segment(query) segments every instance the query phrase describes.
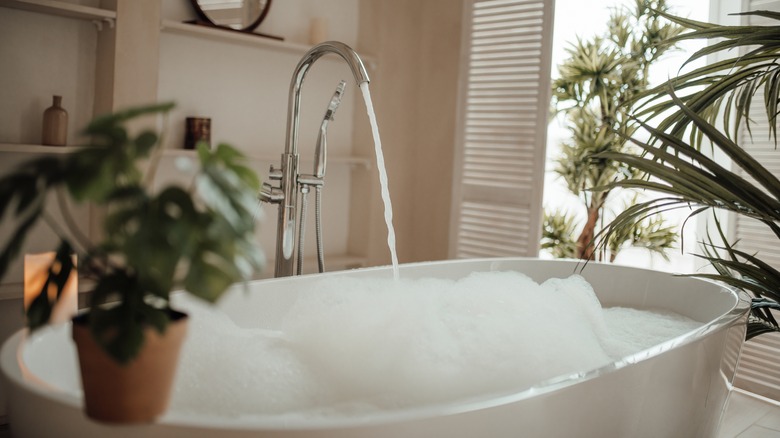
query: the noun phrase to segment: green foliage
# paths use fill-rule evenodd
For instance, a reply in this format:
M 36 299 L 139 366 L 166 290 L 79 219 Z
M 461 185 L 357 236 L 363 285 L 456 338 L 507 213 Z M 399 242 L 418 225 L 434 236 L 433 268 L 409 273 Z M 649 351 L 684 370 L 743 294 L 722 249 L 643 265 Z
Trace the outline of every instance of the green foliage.
M 16 206 L 11 213 L 17 225 L 15 233 L 0 254 L 0 276 L 4 275 L 10 263 L 17 255 L 32 225 L 45 216 L 44 203 L 50 192 L 63 197 L 65 189 L 75 201 L 92 203 L 105 209 L 102 242 L 93 242 L 85 237 L 64 213 L 73 237 L 59 236 L 62 240 L 46 283 L 27 314 L 28 325 L 32 330 L 46 323 L 56 300 L 49 297 L 50 284 L 60 294 L 72 268 L 71 253 L 77 252 L 82 275 L 95 281 L 91 297 L 90 328 L 97 341 L 119 362 L 126 363 L 135 357 L 143 343 L 143 328 L 149 325 L 163 333 L 169 320 L 169 292 L 182 287 L 194 295 L 213 303 L 232 283 L 249 278 L 262 264 L 262 255 L 253 243 L 255 221 L 252 212 L 256 206 L 255 196 L 259 188 L 258 176 L 242 164 L 243 156 L 230 146 L 221 143 L 212 151 L 204 144 L 197 145 L 200 167 L 190 187 L 167 186 L 154 193 L 147 186 L 141 166 L 159 143 L 158 135 L 150 130 L 131 138 L 123 124 L 141 115 L 168 112 L 174 105 L 166 104 L 132 109 L 96 119 L 83 131 L 91 140 L 91 144 L 72 153 L 56 157 L 42 157 L 24 164 L 0 180 L 0 215 L 11 206 Z
M 713 210 L 722 210 L 753 219 L 764 225 L 780 240 L 780 181 L 735 142 L 686 105 L 672 90 L 668 91 L 680 113 L 712 144 L 714 149 L 724 152 L 748 179 L 722 166 L 682 138 L 654 127 L 644 125 L 656 141 L 652 143 L 632 140 L 644 152 L 640 155 L 618 152 L 603 152 L 600 156 L 640 170 L 653 179 L 637 178 L 613 182 L 604 188 L 627 187 L 651 190 L 664 194 L 660 198 L 634 205 L 620 213 L 600 237 L 602 245 L 616 233 L 621 233 L 635 221 L 656 213 L 673 209 L 690 209 L 690 217 Z M 768 309 L 778 307 L 780 272 L 760 260 L 758 256 L 740 251 L 726 241 L 726 237 L 718 225 L 719 238 L 725 243 L 717 246 L 710 237 L 703 244 L 704 253 L 700 255 L 716 269 L 717 274 L 695 274 L 700 277 L 716 279 L 751 292 L 759 299 L 754 304 L 748 337 L 780 329 Z
M 602 260 L 614 261 L 620 251 L 627 246 L 642 248 L 659 255 L 668 260 L 667 250 L 674 248 L 678 242 L 678 236 L 675 228 L 666 224 L 661 216 L 649 216 L 642 218 L 637 218 L 628 226 L 618 229 L 611 233 L 596 255 Z M 554 258 L 577 258 L 577 243 L 576 238 L 578 225 L 575 217 L 567 212 L 557 210 L 551 213 L 544 212 L 542 235 L 542 249 L 547 250 Z M 636 195 L 629 203 L 624 204 L 624 210 L 638 203 Z
M 665 260 L 669 260 L 667 250 L 674 248 L 678 241 L 675 227 L 667 225 L 663 218 L 659 215 L 654 215 L 634 221 L 632 225 L 616 231 L 610 235 L 605 247 L 608 251 L 610 262 L 614 262 L 617 255 L 622 248 L 627 245 L 634 247 L 643 248 L 653 253 L 660 254 Z M 638 203 L 636 195 L 630 203 L 625 204 L 623 210 Z
M 746 334 L 746 338 L 750 339 L 761 334 L 780 331 L 780 326 L 770 310 L 780 310 L 780 288 L 780 272 L 754 255 L 737 250 L 733 245 L 729 244 L 720 224 L 716 217 L 715 225 L 723 245 L 716 245 L 712 238 L 708 237 L 707 242 L 702 245 L 704 254 L 699 256 L 711 263 L 718 275 L 705 274 L 700 276 L 721 281 L 749 292 L 754 296 Z M 720 252 L 725 253 L 727 257 L 721 258 Z
M 551 213 L 546 211 L 544 212 L 542 236 L 542 244 L 541 248 L 547 250 L 556 258 L 572 258 L 576 257 L 576 241 L 573 237 L 575 234 L 576 225 L 574 217 L 563 211 L 557 210 Z
M 778 102 L 780 95 L 780 65 L 776 62 L 780 51 L 780 24 L 765 26 L 722 26 L 685 19 L 660 12 L 665 17 L 690 30 L 673 38 L 669 42 L 693 39 L 711 39 L 715 42 L 697 52 L 689 58 L 688 62 L 713 54 L 725 54 L 729 57 L 681 75 L 664 84 L 641 93 L 637 98 L 647 98 L 636 116 L 648 119 L 659 116 L 665 117 L 657 126 L 659 130 L 678 136 L 684 135 L 691 122 L 666 92 L 671 85 L 685 106 L 705 119 L 711 126 L 722 120 L 725 136 L 734 139 L 738 128 L 744 123 L 749 132 L 751 127 L 750 109 L 753 98 L 762 90 L 770 136 L 776 137 Z M 763 17 L 775 21 L 780 21 L 780 13 L 768 11 L 754 11 L 741 14 Z M 689 144 L 699 147 L 703 134 L 696 129 L 690 129 Z
M 628 148 L 626 138 L 634 133 L 637 125 L 630 116 L 636 96 L 648 88 L 648 73 L 651 65 L 673 47 L 673 43 L 667 41 L 679 34 L 682 28 L 662 19 L 659 11 L 665 11 L 667 7 L 664 0 L 637 0 L 633 11 L 627 8 L 613 9 L 606 34 L 587 40 L 580 39 L 567 50 L 569 56 L 559 67 L 559 77 L 553 80 L 553 105 L 556 112 L 564 114 L 571 137 L 561 145 L 561 153 L 556 162 L 555 171 L 565 182 L 569 190 L 579 197 L 587 213 L 585 223 L 578 227 L 571 226 L 565 232 L 574 232 L 575 227 L 579 229 L 579 237 L 574 239 L 575 251 L 571 252 L 570 248 L 552 249 L 557 244 L 569 245 L 573 238 L 562 239 L 561 218 L 554 222 L 558 213 L 546 214 L 545 231 L 541 247 L 551 249 L 554 255 L 587 259 L 601 257 L 594 252 L 593 240 L 610 197 L 610 190 L 594 191 L 594 187 L 604 187 L 619 176 L 619 172 L 628 172 L 628 177 L 638 176 L 633 168 L 622 169 L 611 160 L 602 158 L 600 153 L 608 151 L 624 151 Z M 624 245 L 638 245 L 662 253 L 674 239 L 675 232 L 657 220 L 652 223 L 636 223 L 632 233 L 627 233 L 622 241 L 615 240 L 609 254 L 612 260 Z M 654 236 L 642 239 L 638 236 Z

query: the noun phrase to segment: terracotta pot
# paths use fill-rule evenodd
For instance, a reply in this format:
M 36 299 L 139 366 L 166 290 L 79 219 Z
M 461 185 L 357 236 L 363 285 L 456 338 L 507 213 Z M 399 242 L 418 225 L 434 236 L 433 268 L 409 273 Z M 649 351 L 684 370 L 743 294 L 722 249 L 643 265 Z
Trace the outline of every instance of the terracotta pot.
M 85 412 L 89 417 L 99 421 L 113 423 L 150 423 L 165 412 L 168 406 L 180 350 L 185 337 L 188 319 L 186 314 L 172 311 L 171 320 L 163 336 L 151 327 L 144 330 L 145 341 L 141 351 L 136 358 L 126 365 L 121 365 L 102 350 L 92 336 L 84 317 L 74 318 L 72 335 L 77 347 L 81 372 Z

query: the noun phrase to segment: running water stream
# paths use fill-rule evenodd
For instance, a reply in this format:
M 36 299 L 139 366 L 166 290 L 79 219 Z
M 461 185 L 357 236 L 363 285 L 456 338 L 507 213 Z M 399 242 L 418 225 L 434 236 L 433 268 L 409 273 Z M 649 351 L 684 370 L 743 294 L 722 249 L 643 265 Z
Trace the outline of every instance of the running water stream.
M 362 82 L 360 88 L 363 96 L 372 130 L 375 147 L 377 165 L 381 190 L 381 195 L 384 206 L 384 216 L 388 232 L 387 242 L 390 251 L 393 270 L 393 274 L 395 281 L 400 278 L 396 248 L 396 241 L 394 228 L 392 223 L 393 215 L 392 206 L 389 194 L 388 182 L 387 175 L 379 132 L 378 127 L 369 89 L 367 82 Z

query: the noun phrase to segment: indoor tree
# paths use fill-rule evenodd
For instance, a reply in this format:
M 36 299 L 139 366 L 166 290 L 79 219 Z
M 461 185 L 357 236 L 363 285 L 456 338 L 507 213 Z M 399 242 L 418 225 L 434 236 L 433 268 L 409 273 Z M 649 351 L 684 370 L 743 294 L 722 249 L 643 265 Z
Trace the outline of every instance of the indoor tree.
M 608 202 L 619 197 L 610 189 L 593 191 L 593 187 L 603 187 L 615 179 L 621 169 L 616 163 L 594 154 L 609 151 L 625 152 L 630 147 L 626 139 L 634 133 L 637 124 L 630 117 L 635 96 L 649 88 L 648 76 L 651 65 L 675 46 L 669 40 L 680 33 L 682 28 L 662 18 L 659 12 L 668 10 L 665 0 L 637 0 L 633 8 L 616 8 L 612 10 L 606 34 L 586 40 L 580 39 L 568 49 L 568 58 L 558 67 L 559 77 L 553 80 L 553 111 L 565 117 L 570 137 L 560 145 L 560 155 L 556 161 L 555 172 L 564 180 L 569 191 L 578 196 L 586 212 L 584 224 L 578 224 L 575 214 L 560 210 L 545 213 L 543 229 L 542 248 L 550 250 L 555 257 L 608 260 L 613 261 L 620 249 L 628 245 L 642 247 L 665 256 L 664 251 L 676 244 L 677 232 L 659 217 L 635 222 L 631 227 L 609 235 L 610 241 L 601 253 L 595 253 L 594 238 L 605 217 L 609 215 Z M 634 169 L 626 169 L 634 177 L 641 177 Z

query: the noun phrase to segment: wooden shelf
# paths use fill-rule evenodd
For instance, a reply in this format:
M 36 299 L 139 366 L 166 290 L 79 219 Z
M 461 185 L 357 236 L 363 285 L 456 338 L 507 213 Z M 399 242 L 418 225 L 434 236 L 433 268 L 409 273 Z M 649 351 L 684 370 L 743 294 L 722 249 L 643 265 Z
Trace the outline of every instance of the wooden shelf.
M 0 152 L 36 154 L 67 154 L 72 153 L 80 149 L 80 146 L 50 146 L 34 144 L 24 144 L 0 143 Z
M 165 33 L 184 35 L 225 42 L 241 44 L 295 53 L 303 54 L 309 50 L 310 46 L 277 40 L 270 38 L 233 31 L 179 22 L 172 20 L 164 19 L 161 23 L 161 30 Z
M 87 20 L 105 20 L 113 22 L 116 18 L 116 12 L 110 10 L 85 6 L 54 0 L 0 0 L 0 7 L 4 7 L 57 16 Z
M 354 156 L 331 156 L 327 158 L 327 164 L 360 166 L 366 168 L 371 168 L 373 161 L 370 159 Z M 178 149 L 164 149 L 163 154 L 164 157 L 189 157 L 196 158 L 197 154 L 194 150 Z M 280 162 L 281 153 L 274 155 L 257 155 L 247 154 L 247 159 L 255 161 L 274 163 Z M 310 163 L 314 161 L 310 158 L 301 158 L 301 162 L 306 163 Z
M 332 272 L 366 267 L 367 261 L 366 257 L 346 254 L 326 254 L 324 260 L 326 272 Z M 304 257 L 303 268 L 303 275 L 313 274 L 318 272 L 318 262 L 316 256 Z M 262 273 L 257 274 L 254 279 L 268 279 L 273 277 L 274 271 L 274 265 L 271 260 L 267 263 L 265 268 Z M 270 253 L 268 257 L 272 257 L 274 253 Z
M 12 299 L 23 299 L 24 283 L 6 283 L 1 285 L 0 286 L 0 301 Z M 86 293 L 94 289 L 94 281 L 79 277 L 78 282 L 78 293 L 81 294 Z
M 330 255 L 326 254 L 324 259 L 325 269 L 326 272 L 330 272 L 354 269 L 357 268 L 365 267 L 366 263 L 365 257 L 341 254 L 341 255 L 334 254 Z M 305 257 L 303 264 L 303 274 L 311 274 L 318 273 L 318 262 L 316 256 L 314 257 Z M 273 266 L 270 266 L 269 270 L 273 270 Z
M 82 148 L 81 146 L 51 146 L 27 144 L 0 143 L 0 153 L 16 153 L 36 155 L 43 154 L 67 154 L 72 153 Z M 373 162 L 369 159 L 361 157 L 351 156 L 334 156 L 328 158 L 328 163 L 336 165 L 347 165 L 358 166 L 366 168 L 371 168 Z M 164 157 L 188 157 L 197 158 L 196 152 L 192 150 L 178 149 L 164 149 L 163 154 Z M 247 155 L 248 160 L 272 163 L 279 162 L 281 153 L 280 155 Z M 311 158 L 302 158 L 301 161 L 305 163 L 313 162 Z
M 310 45 L 277 40 L 270 38 L 240 32 L 184 23 L 173 20 L 165 19 L 161 21 L 161 31 L 164 33 L 177 34 L 236 44 L 241 44 L 261 48 L 282 51 L 302 55 L 306 53 L 312 46 Z M 367 67 L 371 69 L 375 69 L 375 60 L 370 56 L 365 56 L 361 54 L 361 58 Z
M 23 299 L 23 290 L 24 286 L 23 283 L 8 283 L 0 285 L 0 300 L 17 299 Z
M 326 271 L 329 267 L 331 270 L 342 269 L 354 269 L 360 267 L 365 267 L 367 261 L 365 257 L 345 254 L 337 255 L 328 255 L 326 254 L 324 259 Z M 304 264 L 316 267 L 317 265 L 317 261 L 316 257 L 304 258 Z
M 325 267 L 328 272 L 349 269 L 353 269 L 366 266 L 366 257 L 344 254 L 325 254 Z M 0 285 L 0 300 L 19 299 L 23 299 L 23 283 L 7 283 Z M 318 264 L 316 257 L 305 257 L 303 266 L 305 274 L 316 273 Z M 79 293 L 82 294 L 90 291 L 95 288 L 93 281 L 83 278 L 79 278 Z M 273 263 L 268 263 L 263 273 L 257 274 L 256 279 L 273 277 Z

